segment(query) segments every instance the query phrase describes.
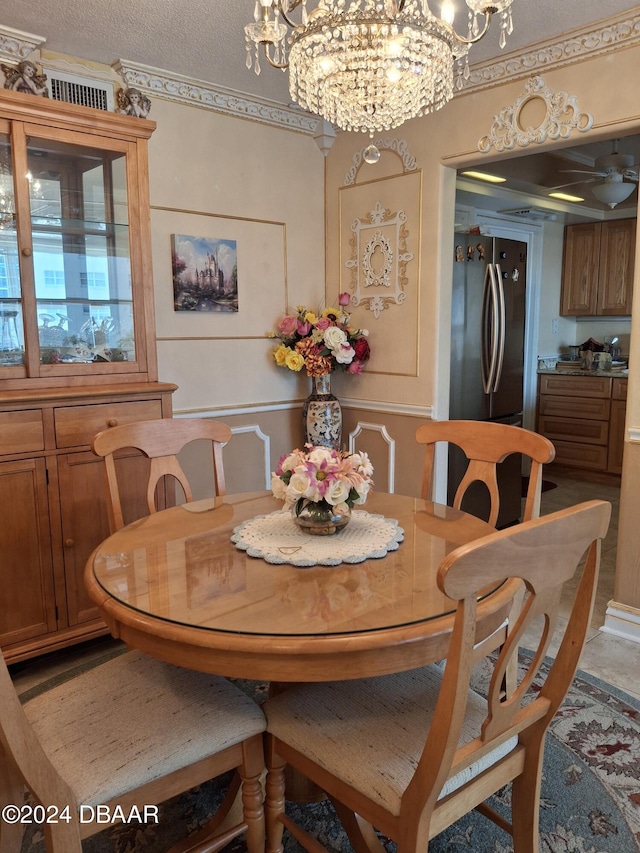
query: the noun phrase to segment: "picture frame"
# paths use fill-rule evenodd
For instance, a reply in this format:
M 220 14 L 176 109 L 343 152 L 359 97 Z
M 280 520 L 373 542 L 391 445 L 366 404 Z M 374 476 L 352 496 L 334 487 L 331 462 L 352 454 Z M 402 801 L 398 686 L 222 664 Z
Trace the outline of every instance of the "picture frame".
M 180 234 L 171 234 L 171 258 L 174 304 L 174 311 L 218 313 L 237 313 L 239 309 L 238 295 L 237 244 L 233 239 L 191 236 Z

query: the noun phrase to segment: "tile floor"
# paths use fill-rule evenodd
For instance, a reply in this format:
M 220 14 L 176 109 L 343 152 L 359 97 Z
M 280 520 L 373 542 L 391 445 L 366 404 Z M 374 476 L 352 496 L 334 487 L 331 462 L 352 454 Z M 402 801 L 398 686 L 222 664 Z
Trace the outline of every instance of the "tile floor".
M 556 488 L 543 493 L 541 511 L 543 515 L 586 500 L 598 498 L 612 501 L 613 508 L 611 524 L 608 535 L 603 545 L 600 575 L 591 631 L 580 662 L 580 668 L 640 698 L 640 645 L 598 631 L 603 624 L 608 601 L 613 597 L 617 536 L 617 522 L 620 490 L 616 487 L 578 481 L 549 474 L 548 478 L 557 484 Z M 12 676 L 19 692 L 27 690 L 40 682 L 85 660 L 101 656 L 117 642 L 108 637 L 104 637 L 81 646 L 46 655 L 40 658 L 20 663 L 11 667 Z M 568 590 L 567 602 L 571 596 Z M 526 636 L 523 643 L 526 648 Z
M 599 581 L 591 628 L 580 662 L 580 668 L 640 699 L 640 645 L 599 631 L 604 622 L 607 604 L 613 597 L 617 542 L 620 491 L 618 487 L 568 479 L 549 472 L 548 479 L 556 483 L 558 488 L 542 493 L 541 514 L 546 514 L 586 500 L 599 499 L 612 501 L 612 516 L 608 534 L 603 543 Z M 571 590 L 567 590 L 566 603 L 570 600 Z

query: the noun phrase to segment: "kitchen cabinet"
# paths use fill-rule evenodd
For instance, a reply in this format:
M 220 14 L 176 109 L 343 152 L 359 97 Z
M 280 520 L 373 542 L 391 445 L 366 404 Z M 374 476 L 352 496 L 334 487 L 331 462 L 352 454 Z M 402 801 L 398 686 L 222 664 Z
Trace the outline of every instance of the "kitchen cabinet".
M 148 185 L 148 141 L 155 127 L 154 122 L 0 89 L 0 503 L 4 516 L 0 531 L 0 644 L 7 661 L 18 660 L 101 634 L 108 630 L 84 592 L 83 570 L 91 551 L 109 535 L 103 461 L 90 452 L 91 439 L 99 431 L 119 423 L 171 417 L 173 385 L 157 382 Z M 131 517 L 142 513 L 135 488 L 149 462 L 132 451 L 118 459 Z
M 625 219 L 596 223 L 588 223 L 566 226 L 565 231 L 561 301 L 560 313 L 564 316 L 627 316 L 631 315 L 635 253 L 636 219 Z
M 624 445 L 626 412 L 627 380 L 614 378 L 612 384 L 612 391 L 608 461 L 607 470 L 613 474 L 622 474 L 622 465 Z
M 618 475 L 622 469 L 622 458 L 627 379 L 607 376 L 540 374 L 539 379 L 538 416 L 538 430 L 552 441 L 556 449 L 554 464 L 572 469 Z

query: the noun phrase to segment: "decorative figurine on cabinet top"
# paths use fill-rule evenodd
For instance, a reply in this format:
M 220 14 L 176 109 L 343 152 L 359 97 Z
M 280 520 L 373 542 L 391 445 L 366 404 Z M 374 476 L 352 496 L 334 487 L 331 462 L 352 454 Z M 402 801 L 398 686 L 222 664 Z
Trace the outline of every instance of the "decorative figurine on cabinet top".
M 0 67 L 5 76 L 4 88 L 9 90 L 31 94 L 44 97 L 49 97 L 46 81 L 47 78 L 45 74 L 39 73 L 36 64 L 28 60 L 23 60 L 16 67 L 1 64 Z
M 130 88 L 127 90 L 123 89 L 119 89 L 117 93 L 117 99 L 118 105 L 117 112 L 123 114 L 146 118 L 151 108 L 151 102 L 148 97 L 135 88 Z

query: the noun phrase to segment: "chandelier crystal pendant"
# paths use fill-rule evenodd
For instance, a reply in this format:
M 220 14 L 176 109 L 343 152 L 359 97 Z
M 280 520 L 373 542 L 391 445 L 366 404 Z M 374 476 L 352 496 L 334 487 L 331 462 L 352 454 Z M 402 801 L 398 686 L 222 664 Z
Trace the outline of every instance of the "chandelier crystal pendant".
M 440 18 L 432 14 L 427 0 L 256 0 L 254 22 L 246 25 L 247 67 L 260 74 L 260 48 L 270 66 L 289 70 L 290 97 L 303 108 L 345 130 L 375 133 L 393 129 L 411 118 L 425 115 L 441 108 L 452 98 L 454 89 L 454 65 L 464 74 L 469 48 L 487 33 L 493 14 L 501 14 L 501 47 L 511 30 L 511 0 L 465 0 L 469 13 L 469 33 L 465 38 L 453 29 L 453 7 L 450 0 L 444 0 Z M 299 8 L 301 21 L 295 24 L 289 14 Z

